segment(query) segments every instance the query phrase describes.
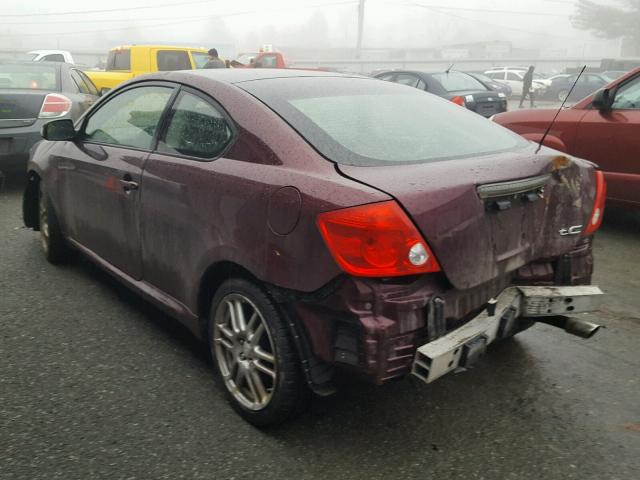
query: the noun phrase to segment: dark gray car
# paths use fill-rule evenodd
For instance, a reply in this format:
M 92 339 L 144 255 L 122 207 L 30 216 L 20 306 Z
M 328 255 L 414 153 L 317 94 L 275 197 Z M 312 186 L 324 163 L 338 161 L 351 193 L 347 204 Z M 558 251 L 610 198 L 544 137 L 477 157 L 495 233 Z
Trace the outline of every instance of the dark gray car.
M 25 172 L 30 148 L 41 139 L 40 134 L 42 125 L 53 119 L 69 118 L 75 121 L 99 96 L 98 90 L 87 76 L 73 65 L 54 62 L 1 62 L 0 67 L 0 170 L 5 176 Z
M 507 97 L 505 93 L 494 91 L 467 73 L 455 71 L 431 72 L 394 70 L 377 74 L 375 78 L 402 84 L 426 91 L 444 98 L 488 118 L 493 115 L 507 111 Z

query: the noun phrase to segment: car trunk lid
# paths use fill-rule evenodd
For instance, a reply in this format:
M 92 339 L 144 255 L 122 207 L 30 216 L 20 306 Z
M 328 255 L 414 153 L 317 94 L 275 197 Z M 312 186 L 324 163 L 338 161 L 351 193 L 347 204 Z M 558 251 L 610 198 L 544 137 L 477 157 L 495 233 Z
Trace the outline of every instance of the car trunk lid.
M 350 178 L 374 187 L 394 197 L 411 217 L 431 247 L 449 281 L 458 289 L 467 289 L 505 275 L 534 260 L 556 257 L 571 250 L 580 239 L 579 230 L 588 220 L 596 193 L 589 163 L 557 155 L 546 149 L 537 155 L 529 148 L 520 153 L 509 152 L 481 157 L 397 166 L 363 167 L 339 165 L 338 170 Z
M 0 92 L 0 128 L 4 128 L 28 126 L 34 123 L 38 116 L 44 100 L 48 92 L 40 90 L 28 90 L 2 89 Z

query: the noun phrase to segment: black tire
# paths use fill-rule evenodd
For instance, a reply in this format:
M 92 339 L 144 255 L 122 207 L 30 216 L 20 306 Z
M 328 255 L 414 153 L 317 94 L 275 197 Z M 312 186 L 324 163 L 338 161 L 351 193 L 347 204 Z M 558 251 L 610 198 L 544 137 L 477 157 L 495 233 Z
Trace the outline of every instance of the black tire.
M 60 264 L 69 261 L 73 253 L 65 240 L 60 227 L 56 213 L 43 185 L 43 181 L 39 181 L 38 212 L 40 239 L 45 257 L 51 264 Z
M 232 406 L 245 420 L 258 427 L 264 427 L 280 423 L 303 410 L 309 399 L 310 393 L 305 382 L 298 357 L 284 318 L 268 295 L 260 287 L 249 281 L 238 278 L 233 278 L 224 282 L 219 288 L 212 299 L 209 317 L 208 339 L 215 368 Z M 256 370 L 250 371 L 253 363 L 261 362 L 260 358 L 236 356 L 233 352 L 242 351 L 242 339 L 225 337 L 216 323 L 225 318 L 232 322 L 225 313 L 229 312 L 229 302 L 243 302 L 244 308 L 255 309 L 265 325 L 264 331 L 272 351 L 275 380 L 263 375 L 262 378 L 271 383 L 265 388 L 271 397 L 263 407 L 254 403 L 253 407 L 246 406 L 239 385 L 244 384 L 247 395 L 257 392 L 254 387 L 248 388 L 248 384 L 256 382 L 248 377 L 260 373 Z M 226 346 L 216 346 L 223 340 L 234 345 L 233 350 Z M 249 366 L 242 367 L 245 375 L 243 380 L 240 371 L 240 364 L 246 365 L 248 361 Z M 251 335 L 245 334 L 246 344 L 250 343 Z M 231 377 L 240 379 L 237 385 L 231 382 Z M 254 347 L 245 345 L 250 353 Z

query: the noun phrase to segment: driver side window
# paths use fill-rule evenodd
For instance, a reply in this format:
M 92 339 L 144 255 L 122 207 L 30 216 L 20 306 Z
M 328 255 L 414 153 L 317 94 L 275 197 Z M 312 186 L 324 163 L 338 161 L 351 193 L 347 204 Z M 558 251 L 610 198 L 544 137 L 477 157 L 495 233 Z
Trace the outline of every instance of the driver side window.
M 173 92 L 173 87 L 149 86 L 135 88 L 126 91 L 112 98 L 93 113 L 85 125 L 83 139 L 88 142 L 137 148 L 147 150 L 151 149 L 154 136 L 163 112 Z
M 625 84 L 618 89 L 611 107 L 613 109 L 640 109 L 640 77 L 636 77 L 632 81 Z

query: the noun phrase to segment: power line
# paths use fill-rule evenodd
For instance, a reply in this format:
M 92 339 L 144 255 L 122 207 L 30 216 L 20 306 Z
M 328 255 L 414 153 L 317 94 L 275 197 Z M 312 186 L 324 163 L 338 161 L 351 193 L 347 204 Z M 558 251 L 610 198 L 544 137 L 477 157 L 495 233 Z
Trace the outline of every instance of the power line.
M 410 2 L 415 6 L 426 8 L 431 8 L 440 10 L 455 11 L 477 12 L 480 13 L 494 13 L 514 15 L 525 15 L 546 16 L 567 18 L 570 15 L 567 13 L 554 13 L 534 11 L 513 10 L 495 9 L 476 8 L 466 7 L 452 7 L 445 5 L 429 4 L 425 4 L 414 2 Z
M 268 12 L 271 13 L 281 11 L 288 11 L 298 9 L 302 9 L 355 4 L 359 0 L 341 0 L 343 1 L 330 2 L 318 4 L 302 5 L 297 7 L 276 9 L 258 10 L 249 10 L 216 15 L 184 17 L 167 22 L 148 25 L 128 24 L 123 26 L 106 29 L 96 29 L 79 31 L 65 32 L 25 33 L 18 34 L 22 37 L 57 36 L 80 35 L 86 34 L 105 33 L 135 28 L 142 30 L 147 29 L 178 25 L 180 24 L 207 21 L 213 19 L 231 17 Z M 15 32 L 11 33 L 0 33 L 0 36 L 16 36 Z M 44 22 L 39 22 L 30 25 L 36 25 Z
M 187 5 L 218 2 L 221 0 L 193 0 L 195 1 L 190 1 L 174 3 L 160 4 L 145 6 L 119 8 L 92 10 L 72 11 L 41 13 L 17 14 L 3 14 L 2 17 L 9 18 L 45 16 L 80 15 L 98 13 L 107 13 L 138 10 L 151 9 L 170 7 L 179 7 Z
M 574 37 L 551 34 L 547 32 L 537 32 L 524 30 L 520 28 L 496 24 L 477 19 L 473 19 L 449 12 L 445 11 L 441 8 L 412 2 L 405 5 L 411 5 L 417 7 L 424 8 L 435 12 L 439 14 L 463 20 L 468 22 L 482 24 L 496 28 L 515 31 L 539 37 L 551 37 L 567 39 L 571 39 Z

